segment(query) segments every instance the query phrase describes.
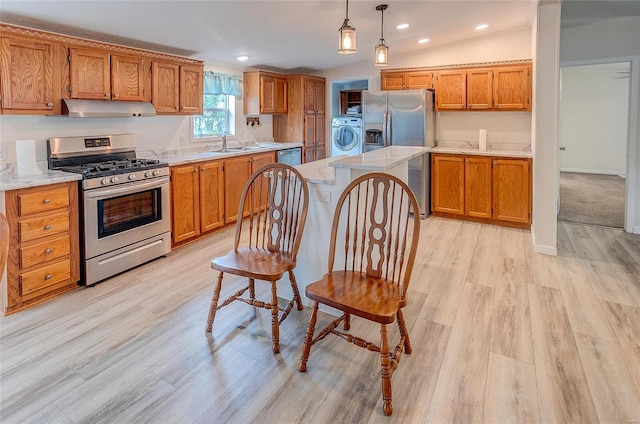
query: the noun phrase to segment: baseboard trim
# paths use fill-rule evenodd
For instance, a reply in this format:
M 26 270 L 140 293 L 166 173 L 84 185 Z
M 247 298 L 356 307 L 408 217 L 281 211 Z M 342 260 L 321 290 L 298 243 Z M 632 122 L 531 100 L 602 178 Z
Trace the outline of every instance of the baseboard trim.
M 637 226 L 633 228 L 633 233 L 636 234 L 640 234 L 640 226 Z
M 534 252 L 544 254 L 546 255 L 557 256 L 557 248 L 552 246 L 542 245 L 538 245 L 534 244 L 533 248 Z
M 597 174 L 614 175 L 619 176 L 626 179 L 626 171 L 622 171 L 600 170 L 587 169 L 571 168 L 561 168 L 559 172 L 571 172 L 578 173 Z

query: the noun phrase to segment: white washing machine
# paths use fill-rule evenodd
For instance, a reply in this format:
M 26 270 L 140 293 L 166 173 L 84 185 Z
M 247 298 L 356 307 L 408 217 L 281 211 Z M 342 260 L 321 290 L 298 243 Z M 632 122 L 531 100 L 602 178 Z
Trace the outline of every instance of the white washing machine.
M 333 157 L 347 154 L 350 155 L 362 153 L 362 118 L 358 117 L 340 116 L 332 117 L 332 147 L 331 156 Z

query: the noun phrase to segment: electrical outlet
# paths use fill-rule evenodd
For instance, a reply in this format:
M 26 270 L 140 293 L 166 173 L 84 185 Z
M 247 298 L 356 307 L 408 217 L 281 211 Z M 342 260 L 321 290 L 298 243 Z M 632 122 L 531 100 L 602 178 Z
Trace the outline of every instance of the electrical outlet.
M 316 200 L 322 202 L 331 202 L 331 193 L 330 191 L 316 190 L 315 193 Z
M 186 143 L 185 137 L 186 136 L 182 135 L 179 137 L 180 143 L 180 145 L 185 145 Z

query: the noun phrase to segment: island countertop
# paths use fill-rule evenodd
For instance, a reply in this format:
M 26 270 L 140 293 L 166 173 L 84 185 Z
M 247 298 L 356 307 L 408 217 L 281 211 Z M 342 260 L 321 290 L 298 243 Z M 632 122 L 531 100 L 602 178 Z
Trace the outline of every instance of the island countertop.
M 329 162 L 329 166 L 336 168 L 347 168 L 374 172 L 375 171 L 383 172 L 408 161 L 416 157 L 418 157 L 430 151 L 430 147 L 410 146 L 390 146 L 377 150 L 371 151 L 366 153 L 348 156 L 341 156 L 333 161 Z

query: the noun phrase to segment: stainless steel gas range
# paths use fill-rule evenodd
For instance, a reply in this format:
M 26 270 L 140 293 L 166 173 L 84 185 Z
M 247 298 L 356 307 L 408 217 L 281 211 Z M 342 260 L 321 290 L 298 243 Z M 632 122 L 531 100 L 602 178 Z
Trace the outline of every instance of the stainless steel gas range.
M 136 137 L 130 133 L 121 135 L 53 138 L 48 140 L 49 168 L 82 174 L 83 178 L 79 185 L 81 204 L 81 268 L 82 282 L 88 286 L 121 272 L 166 254 L 170 252 L 170 214 L 169 169 L 168 164 L 153 160 L 136 158 Z

